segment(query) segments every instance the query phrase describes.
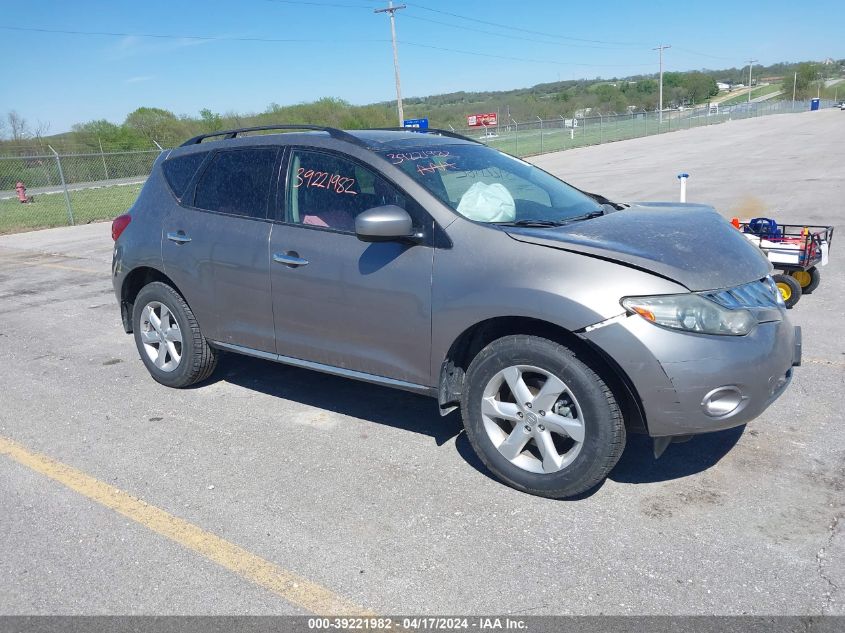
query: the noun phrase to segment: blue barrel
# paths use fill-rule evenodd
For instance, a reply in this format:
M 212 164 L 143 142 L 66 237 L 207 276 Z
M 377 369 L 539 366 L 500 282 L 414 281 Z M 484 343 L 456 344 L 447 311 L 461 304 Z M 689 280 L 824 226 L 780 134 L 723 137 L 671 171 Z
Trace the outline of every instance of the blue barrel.
M 813 111 L 819 110 L 820 106 L 820 99 L 818 98 L 813 98 L 812 100 L 811 98 L 810 110 Z

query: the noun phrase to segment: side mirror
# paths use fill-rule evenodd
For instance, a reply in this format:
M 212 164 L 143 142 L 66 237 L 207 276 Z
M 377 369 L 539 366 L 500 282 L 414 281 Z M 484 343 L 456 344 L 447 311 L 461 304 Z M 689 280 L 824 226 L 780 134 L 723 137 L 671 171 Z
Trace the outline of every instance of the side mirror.
M 392 241 L 413 238 L 413 223 L 409 214 L 403 209 L 395 205 L 386 205 L 369 209 L 359 214 L 355 220 L 355 232 L 359 240 L 367 242 L 373 242 Z

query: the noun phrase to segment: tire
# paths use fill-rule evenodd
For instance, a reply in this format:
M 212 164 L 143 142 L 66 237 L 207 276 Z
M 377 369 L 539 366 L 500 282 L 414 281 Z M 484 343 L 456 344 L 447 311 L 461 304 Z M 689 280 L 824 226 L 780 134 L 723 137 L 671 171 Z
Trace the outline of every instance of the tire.
M 787 309 L 791 309 L 800 299 L 802 294 L 802 290 L 800 284 L 795 278 L 788 274 L 775 274 L 773 279 L 781 294 Z
M 193 312 L 180 294 L 168 285 L 160 282 L 152 282 L 141 289 L 135 300 L 133 310 L 133 329 L 136 345 L 142 360 L 152 377 L 161 384 L 175 388 L 184 388 L 208 378 L 216 367 L 218 355 L 216 350 L 210 347 L 201 332 Z M 158 320 L 159 326 L 153 325 Z
M 817 288 L 820 283 L 821 279 L 820 271 L 814 266 L 805 271 L 803 270 L 794 270 L 789 273 L 792 277 L 796 279 L 801 287 L 802 295 L 810 294 Z
M 626 437 L 623 417 L 612 392 L 600 377 L 565 346 L 537 336 L 513 335 L 495 340 L 478 353 L 467 370 L 461 405 L 464 426 L 471 445 L 484 464 L 503 482 L 524 492 L 550 498 L 567 498 L 588 491 L 603 481 L 619 459 L 624 449 Z M 517 404 L 512 384 L 531 402 Z

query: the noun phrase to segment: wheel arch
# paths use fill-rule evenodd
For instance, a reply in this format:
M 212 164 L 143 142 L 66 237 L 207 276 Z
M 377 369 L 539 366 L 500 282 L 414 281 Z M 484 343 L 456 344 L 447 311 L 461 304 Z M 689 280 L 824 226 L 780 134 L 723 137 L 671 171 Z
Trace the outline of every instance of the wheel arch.
M 122 323 L 126 333 L 132 333 L 133 329 L 132 320 L 132 315 L 135 299 L 142 288 L 150 283 L 158 281 L 167 284 L 184 297 L 184 296 L 176 285 L 168 276 L 158 269 L 151 267 L 142 266 L 134 269 L 126 275 L 121 285 L 121 298 L 120 302 Z
M 525 317 L 504 316 L 486 319 L 467 328 L 454 340 L 441 364 L 438 386 L 438 398 L 441 414 L 445 415 L 456 408 L 460 401 L 466 371 L 473 358 L 489 343 L 504 336 L 519 334 L 537 336 L 551 340 L 567 347 L 583 362 L 589 365 L 605 382 L 615 395 L 624 417 L 627 431 L 638 433 L 647 433 L 647 423 L 639 394 L 624 370 L 601 350 L 571 331 L 556 324 L 540 319 Z

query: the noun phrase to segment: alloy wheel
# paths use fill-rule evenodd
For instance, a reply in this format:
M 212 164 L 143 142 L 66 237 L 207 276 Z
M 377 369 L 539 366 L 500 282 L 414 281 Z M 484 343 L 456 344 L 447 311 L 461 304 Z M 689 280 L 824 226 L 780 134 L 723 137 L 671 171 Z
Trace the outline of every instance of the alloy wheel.
M 516 466 L 530 472 L 545 474 L 557 472 L 571 464 L 579 454 L 584 442 L 585 426 L 581 409 L 574 395 L 564 382 L 546 370 L 528 365 L 516 365 L 501 370 L 488 381 L 482 396 L 482 417 L 485 430 L 492 443 L 503 456 Z
M 181 331 L 175 317 L 168 307 L 160 302 L 153 301 L 147 304 L 141 313 L 141 339 L 145 352 L 157 368 L 165 372 L 172 372 L 178 367 L 181 361 L 183 347 Z

